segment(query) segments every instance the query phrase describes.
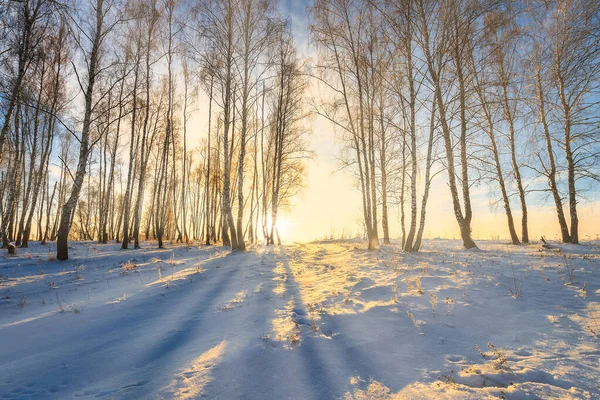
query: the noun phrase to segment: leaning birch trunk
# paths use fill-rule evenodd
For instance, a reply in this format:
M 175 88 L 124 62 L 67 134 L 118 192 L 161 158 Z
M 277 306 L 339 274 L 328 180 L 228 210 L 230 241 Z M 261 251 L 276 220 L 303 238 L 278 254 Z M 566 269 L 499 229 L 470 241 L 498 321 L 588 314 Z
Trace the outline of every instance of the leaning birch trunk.
M 386 145 L 387 140 L 384 119 L 383 91 L 380 91 L 381 100 L 380 111 L 380 128 L 381 132 L 380 161 L 381 187 L 382 211 L 382 220 L 383 240 L 384 244 L 390 244 L 388 216 L 387 191 L 388 189 L 387 181 L 386 154 L 387 150 Z
M 249 92 L 248 83 L 249 76 L 248 65 L 248 53 L 246 50 L 244 64 L 244 79 L 242 91 L 241 129 L 240 146 L 240 150 L 238 164 L 238 189 L 237 197 L 238 203 L 238 211 L 236 224 L 237 236 L 237 250 L 244 251 L 246 250 L 243 225 L 244 203 L 244 168 L 246 153 L 246 140 L 248 125 Z
M 47 243 L 48 233 L 49 235 L 50 220 L 50 216 L 52 208 L 54 197 L 56 193 L 57 183 L 59 183 L 55 181 L 53 187 L 52 194 L 48 197 L 47 202 L 46 217 L 46 221 L 44 230 L 41 241 L 41 244 L 44 245 Z M 50 192 L 46 188 L 46 193 Z M 49 182 L 46 183 L 49 184 Z
M 405 216 L 405 207 L 406 169 L 406 134 L 404 131 L 402 134 L 402 163 L 401 168 L 400 191 L 399 199 L 400 205 L 400 222 L 402 235 L 401 238 L 401 247 L 405 248 L 406 239 Z
M 405 44 L 406 48 L 406 62 L 408 71 L 407 76 L 409 84 L 409 91 L 410 97 L 409 101 L 410 123 L 410 135 L 411 169 L 410 183 L 411 215 L 409 231 L 404 244 L 404 251 L 411 251 L 413 248 L 413 242 L 416 229 L 417 217 L 417 167 L 418 163 L 417 156 L 416 117 L 416 93 L 413 72 L 412 49 L 412 24 L 410 16 L 410 9 L 409 7 L 407 28 L 408 30 L 407 39 Z
M 120 134 L 121 123 L 123 115 L 123 97 L 125 77 L 126 72 L 124 69 L 122 79 L 119 91 L 119 109 L 117 121 L 116 134 L 111 152 L 111 165 L 109 175 L 108 187 L 106 193 L 106 197 L 105 201 L 106 207 L 110 206 L 111 193 L 114 183 L 114 176 L 116 163 L 116 159 Z M 104 221 L 104 225 L 101 230 L 101 239 L 102 243 L 108 243 L 107 220 L 105 217 Z
M 211 225 L 212 219 L 210 218 L 211 204 L 211 195 L 210 191 L 211 175 L 211 130 L 212 110 L 213 94 L 214 78 L 211 74 L 211 79 L 209 95 L 208 122 L 208 130 L 207 153 L 207 163 L 205 179 L 205 198 L 206 196 L 205 205 L 205 222 L 206 232 L 205 243 L 207 246 L 211 244 Z
M 485 96 L 481 81 L 479 79 L 478 72 L 475 66 L 475 62 L 471 55 L 472 66 L 473 68 L 472 73 L 475 83 L 475 87 L 487 125 L 486 133 L 487 133 L 490 141 L 491 147 L 498 184 L 499 184 L 507 220 L 510 237 L 513 244 L 518 245 L 520 242 L 516 232 L 509 198 L 507 192 L 499 153 L 496 140 L 495 127 L 492 115 L 488 105 L 490 103 Z
M 132 90 L 132 104 L 131 127 L 131 131 L 129 147 L 129 161 L 126 186 L 123 203 L 123 228 L 122 232 L 123 238 L 121 246 L 121 249 L 128 249 L 130 235 L 129 234 L 129 218 L 131 207 L 131 197 L 133 190 L 133 182 L 134 178 L 133 171 L 134 160 L 137 148 L 135 145 L 136 140 L 135 135 L 137 116 L 137 91 L 139 75 L 140 58 L 139 47 L 136 54 L 136 62 L 133 87 Z
M 564 146 L 565 158 L 567 162 L 568 191 L 569 199 L 569 209 L 571 222 L 570 231 L 570 243 L 579 244 L 578 228 L 577 197 L 575 182 L 575 162 L 572 147 L 571 129 L 572 129 L 571 105 L 567 102 L 562 75 L 559 74 L 559 95 L 564 115 Z
M 564 213 L 563 208 L 562 199 L 559 192 L 556 177 L 557 171 L 554 152 L 550 130 L 547 120 L 546 106 L 542 84 L 541 71 L 539 65 L 536 72 L 536 87 L 539 115 L 542 125 L 546 146 L 547 153 L 550 165 L 546 172 L 549 187 L 554 201 L 563 244 L 571 242 L 569 230 Z
M 516 155 L 516 135 L 514 123 L 514 117 L 509 103 L 508 84 L 504 66 L 504 57 L 501 57 L 500 66 L 500 77 L 502 89 L 502 102 L 506 121 L 507 120 L 509 127 L 509 137 L 510 145 L 511 161 L 513 168 L 513 172 L 517 186 L 522 213 L 522 239 L 521 237 L 523 243 L 529 243 L 528 220 L 528 215 L 525 192 L 522 181 L 522 177 Z
M 455 165 L 450 127 L 448 123 L 446 109 L 441 84 L 440 77 L 436 69 L 434 59 L 430 47 L 430 40 L 427 26 L 427 17 L 422 2 L 418 2 L 420 22 L 423 24 L 422 35 L 423 33 L 423 47 L 428 71 L 434 87 L 433 90 L 438 111 L 439 120 L 441 124 L 446 155 L 448 180 L 453 205 L 453 209 L 459 228 L 464 247 L 468 249 L 477 247 L 471 236 L 470 220 L 463 215 L 460 203 L 456 179 Z
M 466 111 L 467 107 L 466 100 L 466 86 L 462 58 L 464 50 L 462 46 L 467 45 L 457 38 L 460 34 L 457 31 L 457 37 L 454 47 L 456 73 L 458 78 L 460 126 L 460 159 L 462 183 L 461 181 L 464 209 L 463 226 L 461 230 L 468 230 L 470 235 L 471 229 L 472 211 L 470 195 L 470 189 L 468 167 L 467 144 L 467 120 Z M 459 21 L 455 21 L 457 26 Z M 458 30 L 458 26 L 454 29 Z
M 14 210 L 16 206 L 19 187 L 20 189 L 21 163 L 21 155 L 24 153 L 20 150 L 19 131 L 21 131 L 21 135 L 25 135 L 20 126 L 21 105 L 17 104 L 17 109 L 14 115 L 15 135 L 15 157 L 10 164 L 14 167 L 9 171 L 7 179 L 8 191 L 6 205 L 2 211 L 2 218 L 0 227 L 2 239 L 2 248 L 8 248 L 10 240 L 12 240 L 12 223 L 14 216 Z
M 425 183 L 421 206 L 421 211 L 419 227 L 413 246 L 412 251 L 417 252 L 420 250 L 425 225 L 426 215 L 426 211 L 430 187 L 431 185 L 431 177 L 432 157 L 435 129 L 435 124 L 436 104 L 435 99 L 432 102 L 432 109 L 430 118 L 429 135 L 426 160 Z
M 224 109 L 224 134 L 223 139 L 224 161 L 224 170 L 223 189 L 222 208 L 224 217 L 223 224 L 223 229 L 224 237 L 229 239 L 232 249 L 237 249 L 238 245 L 237 240 L 237 235 L 231 208 L 231 200 L 230 196 L 231 190 L 230 171 L 231 173 L 230 162 L 229 132 L 231 123 L 230 119 L 232 104 L 231 98 L 232 68 L 232 33 L 230 32 L 227 58 L 228 62 L 226 83 Z M 229 21 L 230 29 L 233 29 L 230 15 Z
M 57 259 L 62 261 L 68 259 L 68 236 L 71 228 L 74 212 L 78 201 L 86 171 L 89 153 L 89 138 L 93 100 L 94 87 L 98 71 L 98 61 L 101 41 L 104 34 L 103 27 L 104 10 L 103 5 L 104 0 L 98 0 L 96 6 L 96 24 L 92 47 L 89 58 L 88 84 L 85 95 L 85 112 L 83 121 L 79 155 L 79 160 L 70 196 L 62 208 L 61 218 L 58 231 L 57 246 Z
M 148 134 L 149 136 L 150 98 L 151 74 L 151 62 L 150 58 L 151 52 L 151 44 L 155 27 L 158 19 L 158 13 L 156 9 L 156 1 L 152 1 L 152 13 L 147 38 L 145 58 L 146 73 L 145 102 L 145 112 L 142 133 L 139 174 L 138 181 L 138 188 L 136 202 L 134 212 L 133 226 L 134 248 L 140 248 L 139 239 L 139 235 L 144 198 L 146 170 L 149 157 L 150 147 L 147 143 L 149 141 Z

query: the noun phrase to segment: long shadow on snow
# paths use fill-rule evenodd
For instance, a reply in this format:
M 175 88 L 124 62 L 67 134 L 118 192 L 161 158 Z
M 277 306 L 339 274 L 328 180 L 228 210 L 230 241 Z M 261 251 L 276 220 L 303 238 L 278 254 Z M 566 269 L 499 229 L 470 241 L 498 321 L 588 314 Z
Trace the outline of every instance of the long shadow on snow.
M 368 355 L 344 345 L 341 340 L 343 333 L 330 339 L 325 339 L 312 333 L 308 326 L 304 330 L 304 339 L 298 350 L 304 365 L 304 370 L 307 375 L 307 382 L 312 393 L 312 399 L 337 399 L 344 394 L 346 386 L 340 387 L 339 382 L 349 382 L 351 377 L 356 375 L 365 376 L 372 376 L 377 370 Z M 289 262 L 289 258 L 282 248 L 281 255 L 288 277 L 288 287 L 297 301 L 296 308 L 301 307 L 304 314 L 308 315 L 305 305 L 302 301 L 298 282 L 294 279 L 294 275 Z M 339 332 L 336 327 L 328 326 L 328 331 Z
M 272 321 L 277 318 L 277 310 L 288 304 L 287 289 L 283 296 L 264 291 L 259 295 L 250 299 L 250 304 L 238 309 L 227 312 L 237 321 L 243 331 L 232 345 L 236 352 L 227 356 L 212 372 L 213 378 L 204 388 L 207 397 L 218 399 L 248 399 L 291 398 L 288 385 L 297 373 L 280 381 L 276 378 L 287 368 L 292 368 L 299 363 L 294 352 L 283 348 L 283 344 L 273 340 L 261 341 L 260 336 L 272 330 Z M 271 282 L 275 276 L 273 269 L 278 263 L 274 253 L 270 252 L 260 254 L 261 259 L 259 265 L 268 265 L 268 272 L 261 276 L 263 283 Z M 284 383 L 285 387 L 274 387 L 278 384 Z
M 160 339 L 151 345 L 148 352 L 140 359 L 135 361 L 135 368 L 140 370 L 140 374 L 152 384 L 142 387 L 134 387 L 135 392 L 127 392 L 127 396 L 138 396 L 155 394 L 167 384 L 177 372 L 181 370 L 201 354 L 215 345 L 215 343 L 202 339 L 208 336 L 212 329 L 219 329 L 218 324 L 209 325 L 211 314 L 216 305 L 214 301 L 220 297 L 235 282 L 231 278 L 238 270 L 226 271 L 220 280 L 214 283 L 211 290 L 201 296 L 192 304 L 188 304 L 189 309 L 188 316 L 182 316 L 181 321 L 176 327 L 172 327 L 166 332 L 167 336 Z M 197 346 L 191 346 L 193 342 L 197 342 Z
M 40 368 L 61 364 L 62 359 L 77 359 L 72 379 L 82 384 L 67 389 L 78 391 L 87 381 L 90 385 L 119 373 L 126 373 L 132 366 L 143 367 L 173 353 L 187 343 L 195 333 L 199 332 L 205 321 L 202 317 L 211 309 L 212 300 L 216 299 L 232 283 L 231 278 L 236 270 L 225 272 L 215 283 L 209 278 L 197 282 L 204 287 L 210 285 L 212 289 L 198 296 L 197 291 L 198 287 L 189 285 L 173 294 L 165 296 L 163 301 L 148 314 L 138 312 L 134 310 L 147 309 L 146 304 L 162 293 L 157 293 L 153 296 L 145 296 L 135 300 L 135 304 L 128 306 L 127 312 L 112 311 L 108 319 L 97 321 L 90 327 L 83 331 L 76 331 L 61 340 L 67 350 L 55 348 L 53 357 Z M 163 327 L 167 331 L 155 336 L 161 337 L 160 342 L 154 345 L 148 356 L 137 362 L 126 356 L 129 341 L 134 341 L 148 329 L 157 330 L 157 322 L 166 314 L 173 313 L 174 308 L 186 308 L 190 318 L 185 318 L 185 313 L 179 318 L 183 321 L 174 334 L 163 340 L 164 334 L 171 330 L 169 326 Z M 18 386 L 31 376 L 36 376 L 36 380 L 47 382 L 58 382 L 66 375 L 71 375 L 67 371 L 54 368 L 32 374 L 29 368 L 25 377 L 15 379 Z M 101 339 L 92 343 L 84 339 L 92 335 Z M 118 359 L 109 357 L 105 356 L 118 354 Z M 78 357 L 68 357 L 69 352 Z M 74 341 L 82 344 L 73 346 Z M 157 375 L 163 372 L 156 369 Z
M 303 360 L 309 384 L 313 393 L 313 398 L 324 399 L 337 399 L 350 389 L 350 378 L 359 377 L 365 380 L 376 379 L 395 391 L 419 379 L 417 368 L 421 363 L 423 367 L 431 365 L 430 361 L 423 362 L 424 356 L 431 349 L 436 347 L 438 338 L 433 336 L 420 336 L 408 318 L 402 318 L 402 314 L 393 314 L 388 309 L 376 307 L 361 314 L 361 325 L 357 328 L 357 315 L 349 314 L 323 316 L 320 322 L 320 328 L 337 335 L 327 339 L 312 334 L 309 327 L 304 328 L 305 338 L 298 348 Z M 402 335 L 417 335 L 424 339 L 418 350 L 411 350 L 406 360 L 396 359 L 392 354 L 402 355 L 404 350 L 409 350 L 401 339 Z M 282 250 L 283 263 L 288 274 L 288 287 L 295 297 L 300 300 L 299 284 L 294 280 L 288 258 Z M 373 337 L 364 337 L 364 331 L 360 328 L 365 326 L 376 327 L 382 323 L 393 324 L 392 335 L 384 335 L 386 329 L 382 327 L 381 332 L 375 331 Z M 399 362 L 415 363 L 413 376 L 399 376 L 393 365 Z M 435 356 L 428 354 L 429 360 L 433 357 L 437 358 L 435 365 L 443 365 L 445 353 L 436 352 Z
M 48 326 L 47 318 L 74 318 L 85 317 L 85 309 L 80 316 L 74 316 L 69 313 L 62 315 L 51 315 L 28 323 L 5 328 L 0 333 L 9 336 L 11 331 L 18 331 L 24 329 L 35 332 L 44 332 L 44 338 L 49 339 L 54 339 L 58 342 L 51 344 L 60 346 L 64 344 L 67 350 L 72 349 L 75 343 L 81 342 L 81 339 L 93 335 L 93 337 L 123 339 L 123 331 L 114 327 L 136 326 L 144 322 L 150 324 L 156 320 L 162 318 L 161 308 L 172 314 L 173 308 L 169 307 L 170 303 L 181 308 L 188 303 L 180 298 L 185 296 L 184 300 L 193 295 L 194 286 L 187 285 L 177 288 L 166 296 L 158 285 L 142 295 L 126 299 L 127 307 L 122 309 L 115 305 L 105 304 L 93 308 L 94 312 L 101 317 L 91 321 L 88 326 L 80 330 L 67 331 L 61 330 L 59 326 Z M 13 359 L 17 357 L 22 350 L 17 347 L 12 347 L 0 355 L 1 358 Z M 141 313 L 137 310 L 143 309 L 152 301 L 157 305 L 150 314 Z M 207 274 L 205 279 L 198 282 L 204 286 L 214 275 Z M 41 350 L 47 350 L 47 343 L 38 343 Z M 52 335 L 52 329 L 59 330 L 60 334 Z M 29 347 L 37 343 L 23 343 Z M 106 312 L 98 312 L 101 308 L 106 308 Z M 139 332 L 135 332 L 136 336 L 139 336 Z
M 319 399 L 338 398 L 341 393 L 340 388 L 336 386 L 332 375 L 336 372 L 332 367 L 332 360 L 324 357 L 325 353 L 323 339 L 317 338 L 311 331 L 309 327 L 304 326 L 303 332 L 304 338 L 300 346 L 296 349 L 299 353 L 304 367 L 303 370 L 306 375 L 306 381 L 308 388 L 312 394 L 312 398 Z M 291 294 L 294 299 L 295 309 L 300 311 L 303 315 L 308 316 L 308 310 L 302 300 L 298 282 L 294 279 L 294 275 L 291 269 L 288 256 L 282 247 L 280 251 L 280 256 L 288 277 L 286 284 L 287 289 Z
M 468 326 L 449 328 L 457 331 L 445 339 L 440 338 L 437 325 L 444 324 L 443 317 L 432 321 L 432 326 L 426 325 L 422 328 L 424 335 L 420 335 L 405 313 L 406 303 L 396 306 L 402 311 L 394 313 L 386 307 L 376 307 L 360 314 L 324 315 L 319 323 L 321 329 L 338 334 L 328 339 L 312 334 L 309 327 L 303 324 L 301 345 L 293 345 L 291 350 L 256 345 L 232 360 L 227 360 L 209 388 L 222 388 L 211 392 L 222 398 L 301 399 L 336 399 L 352 388 L 349 383 L 351 377 L 360 377 L 367 382 L 371 379 L 378 380 L 395 392 L 414 382 L 435 380 L 437 375 L 454 368 L 447 364 L 447 355 L 459 353 L 467 356 L 475 351 L 471 348 L 464 348 L 464 342 L 476 343 L 486 338 L 470 330 Z M 306 314 L 299 288 L 290 267 L 289 257 L 282 248 L 278 260 L 283 263 L 287 275 L 285 299 L 294 299 L 295 309 L 303 308 L 302 312 Z M 264 333 L 268 330 L 268 322 L 276 317 L 276 307 L 267 311 L 269 302 L 259 309 Z M 228 386 L 223 388 L 225 382 L 237 382 L 234 387 Z M 556 382 L 566 388 L 571 386 L 570 382 Z M 439 371 L 430 370 L 432 365 L 438 367 Z M 473 354 L 473 360 L 478 361 L 477 354 Z M 365 330 L 365 326 L 375 327 Z M 403 364 L 401 368 L 393 367 Z
M 347 374 L 346 383 L 351 376 L 358 376 L 367 381 L 371 378 L 376 379 L 395 392 L 416 381 L 430 381 L 436 379 L 436 375 L 444 371 L 449 374 L 455 367 L 447 365 L 446 356 L 457 353 L 463 355 L 477 363 L 481 360 L 478 353 L 470 347 L 465 347 L 464 343 L 477 343 L 488 341 L 489 336 L 476 333 L 486 330 L 478 329 L 475 333 L 470 325 L 449 327 L 453 331 L 445 331 L 451 336 L 443 338 L 440 337 L 439 325 L 445 324 L 442 315 L 422 327 L 423 335 L 418 335 L 411 321 L 406 317 L 405 310 L 397 314 L 391 313 L 386 307 L 376 307 L 361 314 L 361 325 L 356 325 L 356 316 L 343 314 L 322 316 L 323 327 L 339 334 L 331 339 L 331 346 L 325 347 L 320 355 L 327 354 L 328 349 L 331 355 L 343 359 Z M 381 333 L 372 330 L 373 337 L 364 337 L 364 326 L 378 326 L 385 323 L 389 327 L 381 329 Z M 535 346 L 535 340 L 544 338 L 544 334 L 528 337 L 526 341 L 518 344 L 528 347 Z M 568 389 L 577 384 L 565 380 L 554 379 L 554 385 Z M 412 373 L 406 375 L 406 368 L 393 368 L 394 363 L 401 363 L 412 367 Z M 417 340 L 403 341 L 402 337 L 417 336 Z M 426 370 L 432 366 L 438 367 L 440 371 Z M 538 371 L 541 376 L 549 376 L 546 371 Z M 349 337 L 347 346 L 343 346 L 342 342 Z M 397 308 L 402 309 L 405 305 L 400 303 Z M 397 318 L 390 318 L 391 315 L 397 315 Z M 547 378 L 540 381 L 549 381 Z M 485 307 L 481 312 L 486 312 Z
M 270 340 L 264 345 L 260 345 L 260 334 L 271 330 L 270 324 L 277 316 L 277 309 L 288 304 L 290 299 L 294 299 L 294 310 L 303 315 L 308 315 L 299 290 L 299 285 L 293 278 L 288 256 L 283 249 L 271 261 L 274 268 L 278 261 L 283 264 L 287 277 L 283 301 L 278 305 L 271 301 L 262 303 L 255 312 L 259 315 L 260 324 L 252 327 L 259 329 L 254 336 L 256 342 L 251 342 L 241 349 L 239 355 L 231 357 L 221 365 L 212 382 L 205 388 L 210 398 L 236 399 L 336 399 L 344 393 L 345 387 L 340 387 L 336 383 L 339 374 L 335 366 L 340 364 L 335 358 L 327 357 L 331 353 L 327 347 L 332 344 L 333 340 L 325 340 L 314 335 L 308 326 L 302 324 L 302 340 L 300 344 L 293 344 L 289 349 L 282 343 Z M 342 356 L 345 348 L 334 342 L 335 349 L 334 354 L 336 358 L 350 359 L 354 355 Z M 369 376 L 373 372 L 370 365 L 361 364 L 361 372 Z M 353 375 L 343 374 L 345 382 Z

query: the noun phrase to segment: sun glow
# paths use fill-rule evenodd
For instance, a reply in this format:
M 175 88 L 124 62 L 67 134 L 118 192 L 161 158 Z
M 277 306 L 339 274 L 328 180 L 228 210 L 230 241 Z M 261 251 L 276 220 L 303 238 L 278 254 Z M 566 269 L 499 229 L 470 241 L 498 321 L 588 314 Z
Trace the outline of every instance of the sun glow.
M 287 220 L 283 219 L 278 219 L 277 222 L 277 229 L 279 233 L 280 237 L 283 242 L 293 239 L 291 236 L 293 235 L 293 224 Z

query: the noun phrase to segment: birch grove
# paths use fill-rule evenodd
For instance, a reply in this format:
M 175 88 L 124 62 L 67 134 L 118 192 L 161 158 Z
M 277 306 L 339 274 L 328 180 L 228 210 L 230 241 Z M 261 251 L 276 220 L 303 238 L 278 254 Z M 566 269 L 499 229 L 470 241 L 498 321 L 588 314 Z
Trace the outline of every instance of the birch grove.
M 331 95 L 315 104 L 315 112 L 328 120 L 345 134 L 347 152 L 342 166 L 355 172 L 363 200 L 363 216 L 370 249 L 378 244 L 377 225 L 387 230 L 388 198 L 400 208 L 399 222 L 404 251 L 416 251 L 420 248 L 432 175 L 445 174 L 458 231 L 466 248 L 476 247 L 471 226 L 474 218 L 472 191 L 487 186 L 506 214 L 507 230 L 513 244 L 529 243 L 528 204 L 533 196 L 537 202 L 545 202 L 549 193 L 554 202 L 563 242 L 579 243 L 577 205 L 598 182 L 598 70 L 600 50 L 597 45 L 600 9 L 596 1 L 485 2 L 474 0 L 401 0 L 397 1 L 315 0 L 311 10 L 311 34 L 319 55 L 314 78 L 329 87 Z M 399 170 L 398 188 L 390 187 L 390 172 Z M 384 64 L 378 84 L 369 78 Z M 514 209 L 520 211 L 520 233 L 516 227 Z M 386 169 L 390 156 L 400 161 Z M 547 178 L 548 185 L 539 184 L 539 177 Z M 422 198 L 420 213 L 417 199 L 420 190 Z M 371 123 L 375 118 L 382 122 L 379 128 Z M 386 149 L 373 156 L 372 148 Z M 384 212 L 379 222 L 377 210 Z M 376 175 L 374 165 L 382 166 Z M 381 98 L 378 108 L 373 101 Z
M 397 235 L 405 252 L 419 251 L 426 231 L 430 195 L 438 197 L 432 182 L 441 181 L 465 249 L 477 247 L 472 229 L 481 201 L 480 190 L 489 190 L 490 203 L 505 215 L 507 236 L 514 245 L 530 242 L 531 207 L 550 204 L 563 242 L 579 243 L 579 204 L 595 194 L 599 178 L 600 3 L 592 0 L 520 1 L 438 0 L 313 0 L 308 7 L 309 56 L 299 51 L 294 25 L 276 0 L 89 0 L 82 3 L 68 0 L 0 0 L 0 231 L 3 247 L 28 247 L 30 240 L 57 241 L 57 259 L 68 259 L 69 239 L 120 243 L 122 250 L 167 242 L 221 244 L 239 252 L 256 243 L 281 244 L 277 221 L 306 184 L 307 162 L 313 155 L 310 142 L 310 119 L 323 118 L 339 134 L 341 170 L 353 177 L 360 196 L 362 233 L 370 250 L 390 243 Z M 311 86 L 321 88 L 323 95 L 316 99 L 309 94 Z

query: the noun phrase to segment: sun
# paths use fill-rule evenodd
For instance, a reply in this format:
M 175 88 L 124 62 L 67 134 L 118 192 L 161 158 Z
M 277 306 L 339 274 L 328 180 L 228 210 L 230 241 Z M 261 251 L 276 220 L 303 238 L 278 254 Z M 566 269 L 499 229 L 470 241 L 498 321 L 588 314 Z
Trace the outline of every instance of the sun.
M 287 220 L 285 219 L 278 219 L 277 222 L 277 229 L 281 238 L 282 241 L 286 241 L 290 240 L 290 236 L 292 233 L 292 226 L 294 225 Z

